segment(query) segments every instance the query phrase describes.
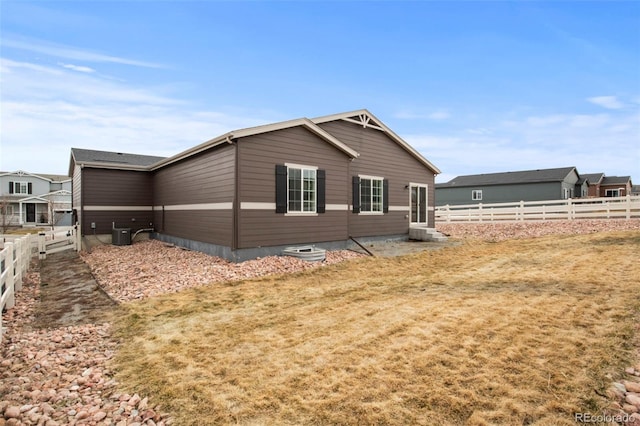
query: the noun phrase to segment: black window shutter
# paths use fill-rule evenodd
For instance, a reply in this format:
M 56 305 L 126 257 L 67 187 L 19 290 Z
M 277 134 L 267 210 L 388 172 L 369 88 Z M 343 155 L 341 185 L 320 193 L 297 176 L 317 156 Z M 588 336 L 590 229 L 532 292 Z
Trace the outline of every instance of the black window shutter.
M 353 205 L 352 209 L 353 213 L 360 213 L 360 178 L 357 176 L 353 176 L 352 181 L 352 188 L 353 198 L 352 203 Z
M 32 194 L 32 183 L 30 182 L 28 182 L 28 194 Z
M 275 172 L 276 170 L 276 213 L 287 213 L 287 167 L 284 165 L 276 165 Z
M 325 213 L 326 205 L 325 192 L 325 188 L 326 174 L 325 170 L 317 170 L 316 176 L 317 178 L 317 213 Z
M 383 183 L 383 213 L 388 213 L 389 211 L 389 189 L 388 180 L 384 178 Z
M 13 194 L 14 192 L 14 182 L 9 182 L 9 194 Z

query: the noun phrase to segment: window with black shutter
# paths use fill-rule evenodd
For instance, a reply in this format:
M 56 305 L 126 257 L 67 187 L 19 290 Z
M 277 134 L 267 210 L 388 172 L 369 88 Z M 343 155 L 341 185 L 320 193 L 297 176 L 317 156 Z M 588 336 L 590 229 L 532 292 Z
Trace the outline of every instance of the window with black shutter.
M 357 176 L 353 176 L 352 181 L 352 212 L 355 213 L 359 213 L 360 211 L 360 178 Z
M 276 165 L 276 213 L 299 213 L 303 214 L 312 213 L 325 213 L 326 203 L 325 192 L 326 188 L 326 172 L 310 166 L 284 165 Z

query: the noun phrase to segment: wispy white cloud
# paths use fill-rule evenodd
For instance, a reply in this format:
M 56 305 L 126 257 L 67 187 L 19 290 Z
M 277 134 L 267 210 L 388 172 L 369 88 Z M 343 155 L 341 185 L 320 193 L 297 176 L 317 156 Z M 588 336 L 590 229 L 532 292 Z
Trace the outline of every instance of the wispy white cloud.
M 5 34 L 0 42 L 1 46 L 38 53 L 58 58 L 62 58 L 86 62 L 103 63 L 112 63 L 139 67 L 156 68 L 165 68 L 166 66 L 157 63 L 104 54 L 85 49 L 57 44 L 46 41 L 20 38 Z
M 57 64 L 65 68 L 80 72 L 88 73 L 92 73 L 96 71 L 95 70 L 89 67 L 84 66 L 80 66 L 72 64 L 59 63 Z
M 599 106 L 609 109 L 619 109 L 624 108 L 624 104 L 615 96 L 598 96 L 594 97 L 587 98 L 587 101 Z
M 507 121 L 487 117 L 483 120 L 490 126 L 464 128 L 464 123 L 457 129 L 450 128 L 444 133 L 428 133 L 405 135 L 405 139 L 442 170 L 443 174 L 437 177 L 437 182 L 445 182 L 459 175 L 572 166 L 576 166 L 581 173 L 603 172 L 609 175 L 629 175 L 640 181 L 640 111 L 621 110 L 610 114 L 543 114 L 532 116 L 515 116 Z
M 182 99 L 172 96 L 159 88 L 132 86 L 125 82 L 107 80 L 94 73 L 77 72 L 67 67 L 54 66 L 48 67 L 17 61 L 2 59 L 0 63 L 0 83 L 3 87 L 0 123 L 2 129 L 2 155 L 0 159 L 0 170 L 29 170 L 42 173 L 67 173 L 70 147 L 129 152 L 163 156 L 173 155 L 230 130 L 264 123 L 268 121 L 246 111 L 225 112 L 198 109 Z

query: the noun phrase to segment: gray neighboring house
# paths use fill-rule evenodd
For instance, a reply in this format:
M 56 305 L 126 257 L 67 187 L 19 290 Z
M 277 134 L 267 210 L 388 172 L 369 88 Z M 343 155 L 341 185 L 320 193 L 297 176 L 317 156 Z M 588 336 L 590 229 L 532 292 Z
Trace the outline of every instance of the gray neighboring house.
M 68 226 L 72 225 L 71 195 L 72 184 L 70 176 L 31 173 L 24 171 L 17 171 L 13 172 L 0 172 L 0 202 L 2 206 L 0 213 L 2 215 L 1 222 L 6 225 L 13 226 L 38 226 L 45 225 Z
M 527 201 L 535 201 L 565 199 L 586 196 L 589 183 L 579 175 L 575 167 L 556 168 L 459 176 L 445 183 L 436 184 L 436 206 L 452 205 L 481 204 Z

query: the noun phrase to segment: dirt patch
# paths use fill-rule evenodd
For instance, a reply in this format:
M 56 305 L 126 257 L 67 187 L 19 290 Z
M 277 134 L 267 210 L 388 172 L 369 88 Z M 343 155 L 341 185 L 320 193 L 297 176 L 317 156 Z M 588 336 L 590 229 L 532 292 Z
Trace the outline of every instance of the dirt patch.
M 429 250 L 436 250 L 448 247 L 459 245 L 460 241 L 430 242 L 411 240 L 407 241 L 388 241 L 362 244 L 371 254 L 377 257 L 392 257 L 423 252 Z M 362 248 L 356 246 L 351 249 L 358 253 L 367 254 Z
M 115 306 L 115 302 L 99 287 L 88 266 L 83 262 L 75 251 L 70 250 L 50 255 L 40 265 L 41 282 L 40 301 L 36 308 L 34 326 L 38 328 L 47 328 L 103 322 L 107 320 L 109 314 Z

